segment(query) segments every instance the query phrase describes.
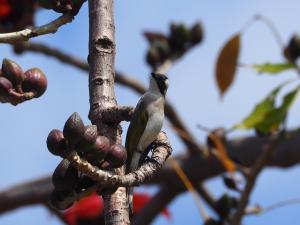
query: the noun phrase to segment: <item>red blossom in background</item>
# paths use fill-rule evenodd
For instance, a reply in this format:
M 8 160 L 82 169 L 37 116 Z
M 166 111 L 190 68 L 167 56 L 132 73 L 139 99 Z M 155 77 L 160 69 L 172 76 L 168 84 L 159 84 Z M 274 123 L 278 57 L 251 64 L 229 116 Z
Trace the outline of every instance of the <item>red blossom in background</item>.
M 8 16 L 11 11 L 11 7 L 9 3 L 8 4 L 8 0 L 0 0 L 0 21 L 4 18 Z
M 0 32 L 11 32 L 20 30 L 26 28 L 24 27 L 33 26 L 34 24 L 34 14 L 37 8 L 37 4 L 36 0 L 0 0 Z
M 104 206 L 103 199 L 95 193 L 75 203 L 72 207 L 65 211 L 63 215 L 65 220 L 69 225 L 73 225 L 98 224 L 103 224 L 99 221 L 103 221 L 104 225 L 103 214 Z M 134 209 L 134 213 L 139 213 L 146 204 L 151 200 L 151 196 L 147 194 L 141 193 L 135 193 L 133 199 Z M 171 214 L 166 208 L 160 213 L 168 219 L 171 219 Z

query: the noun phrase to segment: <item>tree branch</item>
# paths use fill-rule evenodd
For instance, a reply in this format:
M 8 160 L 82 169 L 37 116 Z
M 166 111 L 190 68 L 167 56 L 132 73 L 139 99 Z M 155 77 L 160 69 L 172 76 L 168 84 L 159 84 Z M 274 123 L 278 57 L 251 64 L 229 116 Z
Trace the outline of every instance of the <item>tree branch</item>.
M 8 33 L 4 33 L 0 34 L 0 43 L 16 43 L 20 41 L 28 41 L 30 38 L 51 33 L 55 33 L 58 29 L 61 26 L 71 22 L 73 19 L 75 17 L 69 14 L 65 14 L 47 24 L 42 26 L 37 27 L 27 28 L 23 30 L 15 32 Z
M 232 225 L 240 225 L 246 208 L 248 204 L 251 193 L 255 185 L 258 176 L 266 164 L 268 160 L 273 152 L 280 139 L 280 136 L 276 135 L 276 137 L 273 137 L 269 144 L 265 147 L 264 148 L 262 153 L 260 157 L 258 158 L 250 172 L 251 173 L 247 176 L 246 185 L 241 195 L 236 211 L 232 216 L 230 219 Z
M 19 207 L 43 202 L 52 190 L 51 176 L 45 177 L 29 182 L 5 189 L 0 192 L 0 214 Z M 219 175 L 226 171 L 218 159 L 212 155 L 211 157 L 205 158 L 198 156 L 190 156 L 186 154 L 175 156 L 185 173 L 196 186 L 201 182 Z M 229 141 L 228 140 L 227 150 L 230 157 L 244 166 L 251 167 L 262 152 L 262 148 L 269 142 L 268 138 L 258 137 L 247 137 Z M 266 166 L 273 167 L 287 168 L 296 165 L 300 163 L 300 153 L 299 149 L 300 143 L 300 130 L 287 132 L 287 138 L 279 143 L 274 150 L 266 165 Z M 167 202 L 169 202 L 179 193 L 186 190 L 181 181 L 171 167 L 166 162 L 163 167 L 147 184 L 157 184 L 163 187 L 168 186 L 168 191 L 173 193 L 173 198 Z M 157 208 L 157 212 L 161 212 Z
M 90 108 L 89 117 L 91 121 L 96 121 L 97 128 L 101 135 L 108 137 L 111 142 L 121 144 L 121 128 L 118 123 L 109 123 L 101 118 L 103 112 L 109 109 L 117 106 L 117 101 L 115 95 L 114 89 L 115 67 L 114 63 L 115 59 L 115 30 L 113 9 L 114 7 L 113 0 L 88 0 L 89 10 L 89 54 L 88 58 L 89 66 L 89 84 Z M 107 193 L 102 195 L 105 205 L 104 212 L 105 224 L 109 225 L 130 224 L 126 190 L 124 187 L 120 187 L 112 194 Z M 124 166 L 114 171 L 118 175 L 124 175 L 125 171 Z

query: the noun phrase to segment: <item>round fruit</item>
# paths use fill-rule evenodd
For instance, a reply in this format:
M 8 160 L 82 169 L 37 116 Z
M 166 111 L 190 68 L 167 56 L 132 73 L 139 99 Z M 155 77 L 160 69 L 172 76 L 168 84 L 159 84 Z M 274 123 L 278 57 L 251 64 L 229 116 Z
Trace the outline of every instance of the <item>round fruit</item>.
M 69 117 L 64 126 L 63 133 L 65 138 L 70 142 L 75 145 L 81 140 L 84 134 L 85 130 L 84 124 L 80 116 L 77 112 L 75 112 Z
M 106 156 L 110 150 L 110 144 L 109 139 L 103 136 L 98 136 L 95 142 L 92 146 L 90 152 L 86 155 L 86 159 L 90 162 L 94 164 L 99 164 Z
M 127 158 L 127 152 L 125 148 L 121 145 L 119 144 L 115 144 L 110 147 L 110 150 L 106 158 L 106 159 L 110 164 L 113 168 L 118 168 L 122 166 L 125 162 Z
M 4 58 L 2 64 L 2 70 L 3 76 L 10 80 L 15 87 L 18 85 L 20 85 L 23 81 L 25 77 L 22 69 L 17 63 L 13 61 L 6 58 Z
M 86 126 L 85 129 L 83 136 L 79 143 L 76 147 L 76 150 L 80 152 L 86 152 L 90 150 L 92 146 L 96 141 L 97 137 L 97 126 L 95 125 L 88 125 L 90 126 Z
M 76 186 L 78 182 L 79 179 L 78 172 L 75 168 L 71 166 L 69 161 L 65 159 L 64 158 L 56 168 L 52 176 L 52 182 L 56 189 L 60 191 L 66 191 L 73 190 Z
M 72 202 L 70 203 L 64 202 L 64 201 L 66 194 L 66 193 L 56 190 L 55 190 L 50 194 L 49 201 L 52 207 L 59 210 L 64 210 L 72 206 L 73 203 Z
M 63 156 L 65 151 L 67 148 L 66 141 L 63 134 L 60 130 L 54 129 L 49 134 L 47 138 L 47 145 L 48 149 L 52 154 L 57 155 Z
M 25 75 L 25 78 L 22 84 L 22 88 L 24 92 L 34 92 L 35 94 L 35 96 L 33 97 L 37 98 L 41 96 L 46 90 L 47 86 L 47 79 L 43 72 L 39 69 L 37 68 L 34 68 L 27 70 L 24 75 Z
M 0 96 L 8 96 L 9 92 L 13 89 L 12 83 L 7 79 L 4 77 L 0 77 Z

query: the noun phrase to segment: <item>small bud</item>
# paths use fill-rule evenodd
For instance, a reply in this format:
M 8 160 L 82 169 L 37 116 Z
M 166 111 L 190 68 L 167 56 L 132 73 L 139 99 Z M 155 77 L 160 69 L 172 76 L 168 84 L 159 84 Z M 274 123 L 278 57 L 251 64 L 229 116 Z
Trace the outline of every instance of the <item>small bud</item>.
M 169 42 L 172 50 L 177 51 L 183 51 L 187 43 L 190 39 L 190 32 L 185 25 L 181 24 L 171 24 L 170 29 L 170 33 Z
M 62 192 L 57 190 L 53 190 L 51 194 L 50 195 L 49 199 L 50 205 L 56 209 L 60 210 L 64 210 L 72 206 L 74 204 L 72 203 L 63 202 L 67 194 L 67 193 Z
M 86 159 L 90 162 L 94 164 L 99 164 L 107 155 L 110 149 L 110 144 L 109 139 L 103 136 L 98 136 L 95 142 L 91 148 L 90 152 L 86 155 Z
M 203 38 L 203 32 L 202 27 L 200 23 L 196 23 L 191 29 L 191 43 L 193 44 L 197 44 L 201 42 Z
M 47 138 L 47 145 L 48 149 L 52 154 L 56 155 L 63 156 L 65 151 L 67 148 L 66 139 L 65 141 L 63 133 L 60 130 L 54 129 L 49 134 Z
M 113 168 L 118 168 L 122 166 L 125 162 L 127 158 L 127 152 L 125 148 L 121 145 L 119 144 L 115 144 L 110 147 L 110 150 L 106 158 L 106 159 L 110 164 Z
M 85 131 L 84 123 L 83 122 L 80 116 L 77 112 L 75 112 L 69 117 L 64 126 L 63 133 L 65 138 L 70 142 L 75 145 L 81 140 Z
M 79 179 L 78 172 L 75 168 L 71 166 L 69 161 L 65 159 L 64 158 L 56 168 L 52 176 L 52 182 L 56 189 L 60 191 L 70 191 L 74 189 Z
M 287 46 L 284 50 L 284 54 L 286 58 L 293 62 L 296 62 L 300 55 L 300 36 L 298 34 L 294 34 L 290 40 Z
M 34 92 L 35 94 L 35 98 L 37 98 L 41 96 L 46 90 L 47 86 L 47 79 L 43 72 L 39 69 L 37 68 L 33 68 L 28 70 L 25 72 L 25 78 L 22 84 L 22 88 L 24 92 Z
M 2 64 L 2 72 L 4 77 L 5 77 L 12 82 L 13 86 L 16 87 L 22 83 L 25 77 L 24 78 L 24 74 L 22 68 L 15 62 L 6 58 L 4 58 Z
M 97 137 L 97 126 L 95 125 L 88 125 L 90 126 L 86 126 L 85 129 L 83 136 L 79 143 L 76 147 L 76 150 L 80 152 L 86 152 L 90 150 L 92 146 L 96 141 Z
M 156 68 L 160 63 L 161 65 L 162 61 L 159 50 L 156 47 L 152 46 L 151 46 L 148 51 L 146 56 L 146 60 L 149 65 L 153 68 Z
M 2 97 L 6 97 L 10 94 L 9 93 L 13 88 L 12 84 L 9 80 L 4 77 L 0 77 L 0 96 Z

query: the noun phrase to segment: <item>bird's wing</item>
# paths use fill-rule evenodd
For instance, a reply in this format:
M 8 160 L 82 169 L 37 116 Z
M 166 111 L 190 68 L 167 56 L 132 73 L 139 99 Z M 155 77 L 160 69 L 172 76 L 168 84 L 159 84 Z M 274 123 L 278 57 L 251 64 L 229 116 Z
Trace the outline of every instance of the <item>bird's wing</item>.
M 141 100 L 137 105 L 133 114 L 129 127 L 127 131 L 126 139 L 126 143 L 125 146 L 127 150 L 127 159 L 128 157 L 127 164 L 127 169 L 128 169 L 131 162 L 131 157 L 132 159 L 133 152 L 137 150 L 137 146 L 142 135 L 146 127 L 148 119 L 147 107 L 147 103 L 141 99 Z

